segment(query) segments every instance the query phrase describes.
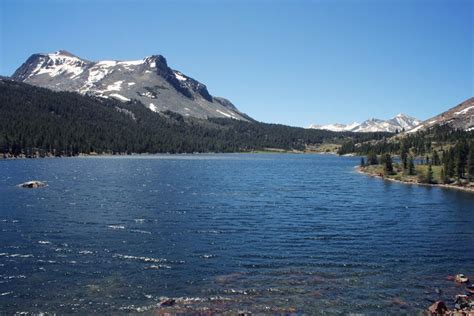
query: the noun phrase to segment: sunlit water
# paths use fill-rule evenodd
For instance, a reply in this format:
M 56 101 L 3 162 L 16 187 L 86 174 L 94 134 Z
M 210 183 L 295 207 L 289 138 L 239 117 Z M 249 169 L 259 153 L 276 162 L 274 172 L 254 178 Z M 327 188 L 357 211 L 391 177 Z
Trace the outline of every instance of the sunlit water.
M 454 190 L 398 184 L 368 177 L 354 172 L 359 158 L 312 155 L 233 154 L 229 155 L 198 155 L 45 159 L 0 161 L 0 309 L 4 312 L 112 312 L 157 311 L 163 296 L 177 299 L 176 309 L 269 312 L 281 311 L 342 313 L 405 312 L 421 311 L 435 299 L 450 300 L 460 289 L 445 277 L 458 273 L 474 275 L 474 195 Z M 47 181 L 49 187 L 40 189 L 20 189 L 16 184 L 32 179 Z

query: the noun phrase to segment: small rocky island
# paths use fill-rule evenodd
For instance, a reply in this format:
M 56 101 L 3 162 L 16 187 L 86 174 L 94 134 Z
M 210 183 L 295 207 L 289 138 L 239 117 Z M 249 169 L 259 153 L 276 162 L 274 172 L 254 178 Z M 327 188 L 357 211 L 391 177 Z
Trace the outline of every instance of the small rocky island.
M 47 186 L 48 185 L 44 182 L 36 180 L 31 180 L 33 181 L 29 181 L 19 184 L 18 187 L 25 188 L 42 188 Z

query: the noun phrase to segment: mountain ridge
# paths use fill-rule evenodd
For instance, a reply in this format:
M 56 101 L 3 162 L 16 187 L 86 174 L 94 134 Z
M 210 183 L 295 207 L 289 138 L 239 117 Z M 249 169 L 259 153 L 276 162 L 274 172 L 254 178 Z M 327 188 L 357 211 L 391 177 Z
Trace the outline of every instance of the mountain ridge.
M 338 123 L 325 125 L 317 125 L 313 124 L 309 126 L 309 128 L 316 129 L 320 129 L 334 131 L 368 132 L 394 132 L 411 129 L 421 123 L 421 121 L 415 118 L 405 114 L 401 113 L 388 120 L 383 120 L 375 118 L 371 118 L 362 122 L 362 123 L 355 122 L 348 124 L 342 124 Z
M 459 129 L 467 131 L 474 130 L 474 97 L 472 97 L 447 110 L 420 123 L 419 125 L 412 129 L 406 131 L 405 134 L 413 133 L 424 130 L 429 129 L 435 126 L 447 125 L 455 129 Z

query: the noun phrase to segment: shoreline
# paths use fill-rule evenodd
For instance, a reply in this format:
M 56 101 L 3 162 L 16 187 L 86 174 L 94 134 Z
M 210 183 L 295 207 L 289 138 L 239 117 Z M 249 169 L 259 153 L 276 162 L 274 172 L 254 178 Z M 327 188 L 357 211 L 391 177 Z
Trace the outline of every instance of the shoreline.
M 338 154 L 335 152 L 304 151 L 293 150 L 257 150 L 253 151 L 248 151 L 226 152 L 210 152 L 176 153 L 142 153 L 120 154 L 99 153 L 89 154 L 80 154 L 71 156 L 67 155 L 60 156 L 48 155 L 42 157 L 40 156 L 24 156 L 26 155 L 4 157 L 0 156 L 0 161 L 12 160 L 35 159 L 44 159 L 67 158 L 78 158 L 101 157 L 142 157 L 159 155 L 168 156 L 193 155 L 208 155 L 231 154 L 308 154 L 331 155 L 337 156 Z M 349 155 L 341 155 L 344 156 L 351 156 Z
M 448 189 L 454 189 L 470 193 L 474 193 L 474 187 L 468 187 L 460 186 L 452 184 L 442 184 L 424 183 L 400 180 L 382 176 L 362 170 L 363 169 L 359 166 L 355 166 L 354 168 L 356 169 L 358 173 L 383 180 L 410 185 L 426 186 L 431 187 L 436 187 Z

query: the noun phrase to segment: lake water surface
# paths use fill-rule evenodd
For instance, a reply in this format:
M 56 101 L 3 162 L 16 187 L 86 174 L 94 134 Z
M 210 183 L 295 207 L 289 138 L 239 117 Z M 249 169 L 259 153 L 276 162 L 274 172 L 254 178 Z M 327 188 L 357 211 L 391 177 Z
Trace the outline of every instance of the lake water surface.
M 360 158 L 318 155 L 264 154 L 224 154 L 220 155 L 179 155 L 19 160 L 0 161 L 0 310 L 7 313 L 20 312 L 129 312 L 160 309 L 159 304 L 163 297 L 177 298 L 177 309 L 196 311 L 205 309 L 262 312 L 291 311 L 310 313 L 334 313 L 419 312 L 436 299 L 450 300 L 463 291 L 445 277 L 458 273 L 474 276 L 474 194 L 453 190 L 387 182 L 358 174 L 354 169 Z M 33 179 L 46 181 L 49 186 L 41 189 L 20 189 L 16 184 Z

